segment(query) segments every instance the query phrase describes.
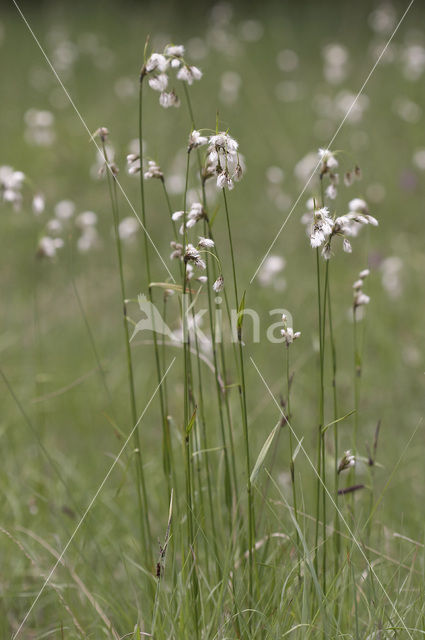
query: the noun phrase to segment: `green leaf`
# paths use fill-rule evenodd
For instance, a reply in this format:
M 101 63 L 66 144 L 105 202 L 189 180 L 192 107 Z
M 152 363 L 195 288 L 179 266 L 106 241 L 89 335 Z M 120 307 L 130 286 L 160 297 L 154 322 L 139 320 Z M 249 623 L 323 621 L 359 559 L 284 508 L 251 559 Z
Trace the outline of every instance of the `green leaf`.
M 194 411 L 190 420 L 186 428 L 186 435 L 187 437 L 190 433 L 193 427 L 195 421 L 197 409 L 197 407 L 195 407 Z
M 250 477 L 251 484 L 254 483 L 263 464 L 274 438 L 276 433 L 280 427 L 280 420 L 270 433 L 265 442 L 261 450 L 257 459 Z
M 182 293 L 183 291 L 182 285 L 166 282 L 152 282 L 149 284 L 149 288 L 156 287 L 173 290 Z
M 322 427 L 322 433 L 325 433 L 329 427 L 338 423 L 355 413 L 355 410 L 353 410 L 348 413 L 340 418 L 333 421 L 329 423 Z
M 246 290 L 245 290 L 239 305 L 237 321 L 237 329 L 239 342 L 241 340 L 242 330 L 242 326 L 244 314 L 243 314 L 245 307 L 245 300 Z
M 217 205 L 214 210 L 211 217 L 209 219 L 209 227 L 212 228 L 215 218 L 219 210 L 219 205 Z

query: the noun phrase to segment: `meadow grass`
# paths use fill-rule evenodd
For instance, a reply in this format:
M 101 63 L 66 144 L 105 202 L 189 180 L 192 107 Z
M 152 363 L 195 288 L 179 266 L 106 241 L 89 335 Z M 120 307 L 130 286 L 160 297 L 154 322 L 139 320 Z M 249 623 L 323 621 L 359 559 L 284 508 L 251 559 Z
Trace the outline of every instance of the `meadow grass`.
M 362 6 L 354 16 L 349 4 L 294 9 L 271 4 L 259 10 L 215 8 L 205 24 L 195 7 L 191 26 L 170 5 L 169 10 L 128 8 L 117 17 L 116 4 L 74 10 L 53 4 L 27 16 L 92 132 L 104 125 L 110 131 L 94 138 L 113 169 L 105 171 L 105 156 L 94 171 L 96 149 L 16 13 L 5 12 L 1 63 L 6 96 L 1 107 L 4 121 L 1 163 L 23 171 L 28 179 L 20 212 L 2 202 L 2 372 L 4 389 L 1 541 L 2 557 L 0 636 L 16 637 L 295 638 L 420 638 L 425 633 L 423 579 L 423 349 L 421 345 L 423 284 L 421 136 L 423 83 L 406 72 L 409 48 L 425 37 L 417 27 L 423 9 L 412 7 L 391 49 L 364 90 L 363 112 L 345 124 L 333 146 L 340 179 L 336 201 L 326 196 L 330 172 L 322 163 L 272 249 L 271 255 L 285 260 L 275 272 L 265 267 L 249 282 L 306 181 L 295 168 L 305 155 L 327 145 L 347 109 L 343 90 L 355 95 L 390 33 L 371 29 L 370 7 Z M 340 238 L 333 238 L 330 262 L 312 248 L 300 220 L 309 197 L 341 216 L 351 198 L 363 197 L 380 227 L 367 226 L 352 241 L 353 253 L 343 253 Z M 151 54 L 171 42 L 187 44 L 187 60 L 203 69 L 203 77 L 191 86 L 172 80 L 182 105 L 163 110 L 147 82 L 156 71 L 138 75 Z M 187 151 L 189 135 L 197 126 L 205 137 L 223 130 L 236 138 L 247 169 L 233 190 L 216 189 L 216 176 L 203 180 L 205 145 Z M 51 219 L 61 219 L 54 205 L 63 199 L 74 201 L 77 213 L 91 209 L 98 214 L 97 239 L 89 251 L 80 251 L 81 227 L 68 221 L 60 234 L 64 244 L 53 260 L 36 258 L 37 245 Z M 202 332 L 216 337 L 222 316 L 224 339 L 206 350 L 196 332 L 181 346 L 154 332 L 131 333 L 141 316 L 136 297 L 142 293 L 155 304 L 173 330 L 193 324 L 196 311 L 205 309 Z M 144 139 L 143 170 L 155 159 L 164 174 L 159 180 L 127 175 L 125 156 Z M 300 339 L 293 341 L 284 322 L 288 345 L 271 343 L 265 333 L 282 308 L 289 310 Z M 340 80 L 331 82 L 323 48 L 338 41 L 349 55 Z M 54 140 L 31 124 L 30 107 L 54 113 Z M 199 235 L 215 242 L 170 262 L 170 241 L 196 244 Z M 195 199 L 202 204 L 202 219 L 189 229 L 186 216 L 172 225 L 172 211 L 188 211 Z M 371 273 L 362 279 L 371 304 L 354 306 L 352 284 L 367 266 Z M 112 471 L 62 559 L 64 549 L 113 463 Z M 47 209 L 37 217 L 31 210 L 32 193 L 43 191 Z M 345 188 L 342 174 L 359 164 L 363 177 Z M 260 341 L 253 340 L 249 308 L 261 318 Z M 134 216 L 133 207 L 145 228 L 120 227 L 122 219 Z M 23 627 L 18 629 L 54 565 L 58 564 Z M 229 314 L 233 311 L 236 340 L 230 343 Z M 396 4 L 393 12 L 398 19 L 406 7 Z M 211 286 L 223 274 L 225 288 Z M 226 169 L 227 142 L 220 154 Z

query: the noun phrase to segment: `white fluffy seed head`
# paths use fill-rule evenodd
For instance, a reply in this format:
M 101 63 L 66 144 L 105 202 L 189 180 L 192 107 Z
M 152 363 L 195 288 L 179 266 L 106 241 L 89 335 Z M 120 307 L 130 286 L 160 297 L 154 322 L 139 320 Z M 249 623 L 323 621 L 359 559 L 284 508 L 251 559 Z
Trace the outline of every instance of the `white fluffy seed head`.
M 167 88 L 168 82 L 168 76 L 164 73 L 159 74 L 159 75 L 149 78 L 149 84 L 152 89 L 159 92 L 163 92 Z
M 149 73 L 155 70 L 162 72 L 166 71 L 168 65 L 168 61 L 166 57 L 162 54 L 156 53 L 152 53 L 146 64 L 145 68 L 147 73 Z
M 215 282 L 214 281 L 212 289 L 213 287 L 214 292 L 218 293 L 222 291 L 224 288 L 224 279 L 222 275 L 219 275 Z
M 185 49 L 183 45 L 168 45 L 165 49 L 165 55 L 169 56 L 178 57 L 183 57 L 185 52 Z
M 213 248 L 215 244 L 213 240 L 209 238 L 201 237 L 199 237 L 198 247 L 201 247 L 207 249 Z

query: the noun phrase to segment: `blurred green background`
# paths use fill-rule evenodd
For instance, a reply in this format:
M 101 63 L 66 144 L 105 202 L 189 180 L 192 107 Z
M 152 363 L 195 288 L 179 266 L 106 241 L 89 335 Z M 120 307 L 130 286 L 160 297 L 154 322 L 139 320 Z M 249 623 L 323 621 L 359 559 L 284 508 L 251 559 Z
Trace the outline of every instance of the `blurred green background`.
M 89 2 L 20 3 L 20 7 L 91 132 L 108 126 L 123 189 L 139 212 L 138 180 L 126 173 L 125 158 L 137 133 L 138 78 L 147 34 L 153 51 L 170 42 L 186 44 L 188 60 L 202 69 L 204 77 L 190 89 L 198 128 L 215 129 L 216 120 L 238 140 L 247 166 L 245 177 L 229 196 L 240 290 L 247 290 L 247 305 L 257 310 L 263 321 L 259 345 L 246 336 L 247 361 L 251 354 L 276 395 L 283 389 L 283 347 L 266 341 L 270 309 L 287 308 L 303 338 L 293 347 L 293 426 L 310 451 L 314 446 L 317 397 L 315 258 L 300 220 L 309 196 L 318 194 L 317 179 L 313 179 L 270 252 L 286 261 L 280 273 L 250 280 L 301 191 L 313 163 L 307 156 L 328 144 L 408 4 L 329 2 L 237 4 Z M 40 564 L 30 579 L 27 559 L 5 534 L 0 544 L 4 556 L 0 629 L 6 634 L 39 588 L 39 574 L 52 564 L 52 557 L 16 528 L 25 527 L 60 549 L 77 522 L 77 505 L 84 510 L 122 443 L 111 423 L 115 415 L 124 433 L 130 428 L 121 322 L 121 308 L 110 205 L 105 181 L 96 178 L 96 148 L 14 5 L 3 3 L 0 15 L 0 67 L 3 91 L 0 106 L 0 163 L 22 171 L 47 200 L 44 214 L 34 216 L 27 196 L 20 212 L 1 204 L 1 327 L 0 342 L 1 366 L 22 408 L 2 384 L 1 445 L 1 525 L 31 547 Z M 391 544 L 393 531 L 423 540 L 424 464 L 424 205 L 425 137 L 424 133 L 425 59 L 424 7 L 417 1 L 411 8 L 332 146 L 339 154 L 341 172 L 359 164 L 364 178 L 347 189 L 342 186 L 331 208 L 343 214 L 351 197 L 364 197 L 381 226 L 363 231 L 353 242 L 353 254 L 343 254 L 339 246 L 332 261 L 334 312 L 339 357 L 341 412 L 352 410 L 352 361 L 351 284 L 369 263 L 372 273 L 366 289 L 372 298 L 364 322 L 364 372 L 360 421 L 362 456 L 372 439 L 377 420 L 382 420 L 377 481 L 381 491 L 390 478 L 377 518 L 386 525 L 382 545 Z M 130 621 L 138 599 L 132 588 L 137 577 L 134 502 L 128 455 L 111 478 L 67 555 L 94 588 L 118 589 L 112 609 Z M 182 209 L 181 177 L 184 173 L 184 150 L 191 125 L 184 101 L 180 109 L 162 110 L 154 92 L 146 91 L 146 156 L 159 162 L 169 183 L 173 209 Z M 65 245 L 54 261 L 35 259 L 38 242 L 61 200 L 74 201 L 76 214 L 90 209 L 98 214 L 99 245 L 84 253 L 78 250 L 78 230 L 71 221 L 63 232 Z M 168 505 L 161 471 L 161 440 L 157 402 L 153 402 L 141 426 L 155 535 L 163 535 Z M 247 365 L 253 459 L 279 416 L 253 366 Z M 168 256 L 171 231 L 161 187 L 153 181 L 147 185 L 149 228 L 161 254 Z M 146 289 L 140 235 L 125 247 L 126 292 L 131 300 Z M 155 387 L 151 346 L 140 342 L 134 347 L 139 409 L 144 407 Z M 175 447 L 180 456 L 177 433 L 180 422 L 181 356 L 170 375 L 171 411 L 176 422 Z M 222 206 L 213 224 L 218 246 L 224 258 L 224 275 L 231 282 Z M 28 628 L 51 618 L 42 616 L 56 601 L 55 592 L 47 592 Z M 287 488 L 287 443 L 282 437 L 276 475 Z M 72 493 L 72 500 L 43 456 L 37 437 L 59 467 Z M 112 405 L 104 391 L 86 324 L 90 327 L 112 397 Z M 48 126 L 35 124 L 32 110 L 49 111 Z M 340 428 L 341 448 L 350 448 L 349 421 Z M 167 274 L 154 258 L 155 280 L 164 280 Z M 130 206 L 121 198 L 121 217 L 132 216 Z M 299 458 L 299 473 L 308 475 L 308 465 Z M 139 319 L 137 304 L 132 303 L 129 316 Z M 167 361 L 180 352 L 168 349 Z M 106 571 L 102 563 L 105 556 L 111 561 Z

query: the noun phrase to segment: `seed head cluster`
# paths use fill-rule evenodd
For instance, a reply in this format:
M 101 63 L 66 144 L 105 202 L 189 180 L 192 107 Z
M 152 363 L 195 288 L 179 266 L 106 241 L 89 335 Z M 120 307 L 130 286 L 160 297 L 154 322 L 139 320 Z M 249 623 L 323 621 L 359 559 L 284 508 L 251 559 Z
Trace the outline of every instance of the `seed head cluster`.
M 184 59 L 185 49 L 183 45 L 167 45 L 162 53 L 153 52 L 142 67 L 141 76 L 141 82 L 145 76 L 148 76 L 148 83 L 151 89 L 160 93 L 159 103 L 163 108 L 180 107 L 180 100 L 173 87 L 169 89 L 170 80 L 169 71 L 176 71 L 176 80 L 184 82 L 191 86 L 197 80 L 202 79 L 202 73 L 200 69 L 193 65 L 189 65 Z

